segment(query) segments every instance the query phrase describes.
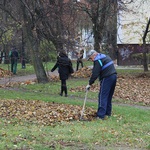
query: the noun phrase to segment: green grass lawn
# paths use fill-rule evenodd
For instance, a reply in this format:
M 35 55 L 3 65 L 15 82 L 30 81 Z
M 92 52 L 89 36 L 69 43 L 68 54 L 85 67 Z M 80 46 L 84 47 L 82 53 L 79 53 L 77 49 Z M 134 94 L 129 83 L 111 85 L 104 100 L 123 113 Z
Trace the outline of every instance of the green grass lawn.
M 35 149 L 39 150 L 44 149 L 75 149 L 75 146 L 78 150 L 81 146 L 82 149 L 88 147 L 88 149 L 94 149 L 97 147 L 101 148 L 102 147 L 109 149 L 113 147 L 114 150 L 120 147 L 124 147 L 128 149 L 143 149 L 148 148 L 149 142 L 149 123 L 148 118 L 149 120 L 148 114 L 149 115 L 148 111 L 144 111 L 133 108 L 121 107 L 114 107 L 115 115 L 111 118 L 109 120 L 103 121 L 98 120 L 89 122 L 80 121 L 68 122 L 61 122 L 63 123 L 54 127 L 46 126 L 42 126 L 29 122 L 19 121 L 15 120 L 11 121 L 5 119 L 1 119 L 0 130 L 1 135 L 0 139 L 1 139 L 0 149 L 24 149 L 22 148 L 31 149 Z
M 78 149 L 87 150 L 99 150 L 103 149 L 108 150 L 128 150 L 126 149 L 135 150 L 139 150 L 150 149 L 150 111 L 147 109 L 136 108 L 131 106 L 121 106 L 113 103 L 113 115 L 108 120 L 78 121 L 62 122 L 54 126 L 41 125 L 36 123 L 21 119 L 11 118 L 13 119 L 4 118 L 0 118 L 0 150 L 41 150 L 80 150 Z M 84 99 L 85 92 L 74 92 L 68 91 L 69 97 L 60 97 L 58 94 L 60 90 L 60 82 L 52 82 L 45 84 L 22 85 L 9 89 L 0 89 L 1 100 L 4 99 L 8 100 L 11 99 L 34 100 L 38 100 L 47 102 L 51 103 L 52 102 L 68 104 L 74 105 L 78 105 L 82 107 Z M 89 92 L 86 107 L 91 107 L 96 110 L 97 108 L 97 93 Z M 79 80 L 75 79 L 67 80 L 68 89 L 88 84 L 88 79 L 83 79 Z M 26 75 L 34 72 L 32 66 L 29 65 L 26 70 Z M 55 63 L 50 63 L 48 68 L 51 68 Z M 18 73 L 20 70 L 21 75 L 24 70 L 18 68 Z M 124 72 L 128 72 L 126 69 Z M 1 110 L 0 111 L 0 115 L 1 117 Z M 122 103 L 124 101 L 120 100 Z M 115 102 L 115 99 L 112 101 Z
M 107 149 L 119 149 L 120 146 L 130 149 L 134 149 L 139 148 L 144 149 L 149 147 L 150 119 L 149 120 L 150 111 L 132 107 L 130 106 L 118 106 L 113 103 L 113 116 L 107 120 L 103 121 L 98 120 L 90 121 L 79 121 L 63 122 L 55 126 L 45 126 L 23 120 L 19 120 L 15 119 L 10 120 L 6 118 L 1 118 L 0 121 L 0 149 L 32 149 L 36 150 L 47 149 L 78 149 L 83 148 L 88 149 L 93 149 L 97 147 L 101 148 L 104 147 Z M 1 99 L 12 99 L 35 100 L 39 100 L 47 102 L 52 102 L 63 103 L 82 106 L 85 92 L 81 92 L 73 93 L 69 92 L 69 94 L 74 96 L 72 97 L 61 97 L 58 95 L 60 83 L 56 82 L 56 83 L 29 85 L 20 87 L 20 90 L 16 90 L 0 89 Z M 93 102 L 87 100 L 86 107 L 91 107 L 97 110 L 97 93 L 88 92 L 88 98 L 96 100 Z M 68 80 L 69 88 L 86 83 L 86 81 L 79 82 L 71 80 Z

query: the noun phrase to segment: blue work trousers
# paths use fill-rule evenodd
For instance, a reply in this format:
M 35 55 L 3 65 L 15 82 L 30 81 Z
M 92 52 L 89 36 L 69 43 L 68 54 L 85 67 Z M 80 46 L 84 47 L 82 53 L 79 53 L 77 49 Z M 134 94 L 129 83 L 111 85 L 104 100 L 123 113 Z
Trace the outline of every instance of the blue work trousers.
M 111 116 L 112 110 L 112 99 L 114 92 L 116 84 L 117 79 L 117 75 L 115 74 L 112 75 L 102 79 L 100 83 L 100 91 L 98 97 L 98 104 L 97 117 L 101 118 L 102 120 L 107 114 L 107 116 Z

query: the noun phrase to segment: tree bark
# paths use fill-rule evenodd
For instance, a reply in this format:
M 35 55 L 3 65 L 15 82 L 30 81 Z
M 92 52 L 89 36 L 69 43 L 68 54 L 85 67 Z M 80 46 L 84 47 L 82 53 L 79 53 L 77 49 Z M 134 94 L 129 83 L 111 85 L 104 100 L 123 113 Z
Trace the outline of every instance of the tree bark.
M 34 20 L 33 21 L 31 15 L 28 15 L 28 12 L 25 7 L 20 0 L 19 0 L 20 2 L 21 3 L 17 2 L 20 4 L 20 8 L 22 8 L 20 10 L 23 15 L 23 21 L 24 21 L 23 25 L 23 29 L 24 35 L 26 32 L 26 37 L 28 45 L 28 48 L 31 54 L 31 58 L 34 68 L 38 83 L 46 83 L 48 82 L 48 78 L 45 71 L 41 58 L 39 50 L 39 44 L 36 31 L 36 26 Z
M 144 72 L 147 72 L 148 70 L 147 56 L 146 55 L 148 52 L 146 44 L 146 38 L 149 31 L 150 21 L 150 17 L 149 20 L 147 24 L 146 29 L 143 36 L 143 46 L 144 50 L 143 55 L 143 60 Z

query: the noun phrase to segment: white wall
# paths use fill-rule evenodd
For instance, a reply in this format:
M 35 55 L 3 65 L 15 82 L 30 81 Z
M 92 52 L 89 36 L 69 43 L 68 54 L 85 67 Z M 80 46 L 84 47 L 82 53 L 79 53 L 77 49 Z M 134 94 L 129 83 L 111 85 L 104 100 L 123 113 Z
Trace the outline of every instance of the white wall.
M 127 12 L 120 12 L 120 15 L 118 17 L 118 32 L 117 43 L 120 44 L 138 44 L 142 43 L 142 38 L 144 30 L 145 32 L 147 21 L 148 23 L 148 19 L 150 16 L 150 0 L 133 0 L 133 2 L 132 4 L 128 4 L 127 7 L 131 10 Z

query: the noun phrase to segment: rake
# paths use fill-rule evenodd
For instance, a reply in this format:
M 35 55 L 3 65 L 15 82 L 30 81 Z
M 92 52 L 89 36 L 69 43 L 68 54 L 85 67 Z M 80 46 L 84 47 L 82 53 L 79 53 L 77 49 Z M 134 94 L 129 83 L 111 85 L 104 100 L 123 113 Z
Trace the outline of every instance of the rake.
M 86 104 L 87 98 L 88 90 L 86 90 L 85 97 L 82 109 L 81 113 L 80 120 L 83 120 L 83 118 L 82 118 L 84 114 L 85 106 L 85 102 Z

